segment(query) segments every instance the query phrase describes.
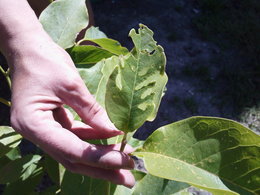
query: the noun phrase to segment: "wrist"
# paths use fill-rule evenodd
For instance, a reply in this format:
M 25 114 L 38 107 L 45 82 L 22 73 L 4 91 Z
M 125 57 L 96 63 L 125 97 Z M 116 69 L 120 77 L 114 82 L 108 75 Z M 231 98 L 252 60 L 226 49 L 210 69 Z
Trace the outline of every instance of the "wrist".
M 31 41 L 37 37 L 41 36 L 45 34 L 44 30 L 34 12 L 30 7 L 26 0 L 18 0 L 20 1 L 12 0 L 0 0 L 0 34 L 1 40 L 0 45 L 0 49 L 6 57 L 14 52 L 17 52 L 27 46 L 27 41 Z
M 28 29 L 22 32 L 22 31 L 13 35 L 12 37 L 8 37 L 8 38 L 1 42 L 1 46 L 0 48 L 4 56 L 6 57 L 7 61 L 16 58 L 20 56 L 23 56 L 27 54 L 29 55 L 30 52 L 34 50 L 38 47 L 40 47 L 41 43 L 45 43 L 49 41 L 51 41 L 51 39 L 45 31 L 41 28 L 37 29 L 36 28 L 34 29 Z

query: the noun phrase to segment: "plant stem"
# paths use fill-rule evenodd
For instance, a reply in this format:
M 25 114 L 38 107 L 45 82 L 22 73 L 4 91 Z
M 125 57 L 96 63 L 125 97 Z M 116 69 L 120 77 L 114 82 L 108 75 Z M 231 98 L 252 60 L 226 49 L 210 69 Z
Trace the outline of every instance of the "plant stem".
M 3 66 L 0 66 L 0 70 L 4 76 L 7 82 L 10 89 L 11 89 L 11 84 L 10 73 L 10 69 L 8 68 L 6 72 L 2 67 Z
M 3 70 L 2 66 L 0 66 L 0 70 L 5 76 L 6 74 L 6 73 L 4 69 Z
M 4 99 L 0 97 L 0 102 L 10 107 L 11 106 L 11 102 Z
M 120 152 L 123 152 L 125 147 L 127 143 L 126 139 L 127 137 L 127 133 L 125 133 L 122 140 L 120 150 Z
M 10 73 L 10 69 L 8 68 L 6 72 L 6 78 L 8 85 L 11 91 L 11 84 Z
M 106 191 L 106 195 L 110 195 L 111 182 L 108 182 L 107 180 Z
M 85 42 L 84 38 L 82 39 L 77 42 L 76 41 L 76 46 L 80 45 L 84 40 Z

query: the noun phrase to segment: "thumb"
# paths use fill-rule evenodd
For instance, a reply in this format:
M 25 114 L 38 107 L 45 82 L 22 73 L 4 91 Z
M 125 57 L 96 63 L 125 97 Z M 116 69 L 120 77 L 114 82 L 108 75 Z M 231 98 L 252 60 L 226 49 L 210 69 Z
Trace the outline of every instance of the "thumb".
M 116 129 L 116 128 L 111 121 L 110 121 L 106 112 L 96 101 L 95 99 L 90 93 L 81 79 L 77 79 L 75 80 L 69 84 L 70 86 L 68 87 L 68 81 L 66 84 L 67 87 L 63 88 L 62 89 L 59 93 L 59 96 L 63 102 L 64 103 L 73 108 L 85 123 L 86 123 L 93 128 L 97 130 L 103 131 L 104 133 L 109 134 L 111 137 L 122 134 L 124 133 L 120 131 Z

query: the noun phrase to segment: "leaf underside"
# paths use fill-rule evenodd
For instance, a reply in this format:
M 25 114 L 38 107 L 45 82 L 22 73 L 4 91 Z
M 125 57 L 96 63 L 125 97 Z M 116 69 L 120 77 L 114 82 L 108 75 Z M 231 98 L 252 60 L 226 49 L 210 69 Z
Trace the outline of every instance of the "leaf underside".
M 63 48 L 67 48 L 71 47 L 75 44 L 75 40 L 78 33 L 83 29 L 87 27 L 88 23 L 88 15 L 85 3 L 85 0 L 58 0 L 60 1 L 55 1 L 48 6 L 41 14 L 39 18 L 40 22 L 42 23 L 43 27 L 53 40 L 55 42 Z

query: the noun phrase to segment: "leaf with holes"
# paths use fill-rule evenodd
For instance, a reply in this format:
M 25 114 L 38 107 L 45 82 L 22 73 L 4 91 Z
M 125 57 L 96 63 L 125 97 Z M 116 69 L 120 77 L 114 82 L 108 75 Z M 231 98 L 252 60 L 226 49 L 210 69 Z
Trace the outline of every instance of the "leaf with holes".
M 135 30 L 130 30 L 130 35 L 135 45 L 135 47 L 132 52 L 124 56 L 119 56 L 118 64 L 108 80 L 106 91 L 105 104 L 106 109 L 111 120 L 118 129 L 128 132 L 134 131 L 138 128 L 147 120 L 153 120 L 156 115 L 167 79 L 165 72 L 165 68 L 166 58 L 162 47 L 157 45 L 153 38 L 153 32 L 147 27 L 141 24 L 137 34 Z
M 135 155 L 144 159 L 145 167 L 149 173 L 155 176 L 177 181 L 188 183 L 193 186 L 198 187 L 219 195 L 226 194 L 238 194 L 233 191 L 235 191 L 241 194 L 259 194 L 260 178 L 260 137 L 245 127 L 236 122 L 226 119 L 207 117 L 194 117 L 167 125 L 156 130 L 145 142 L 142 148 L 133 153 Z

